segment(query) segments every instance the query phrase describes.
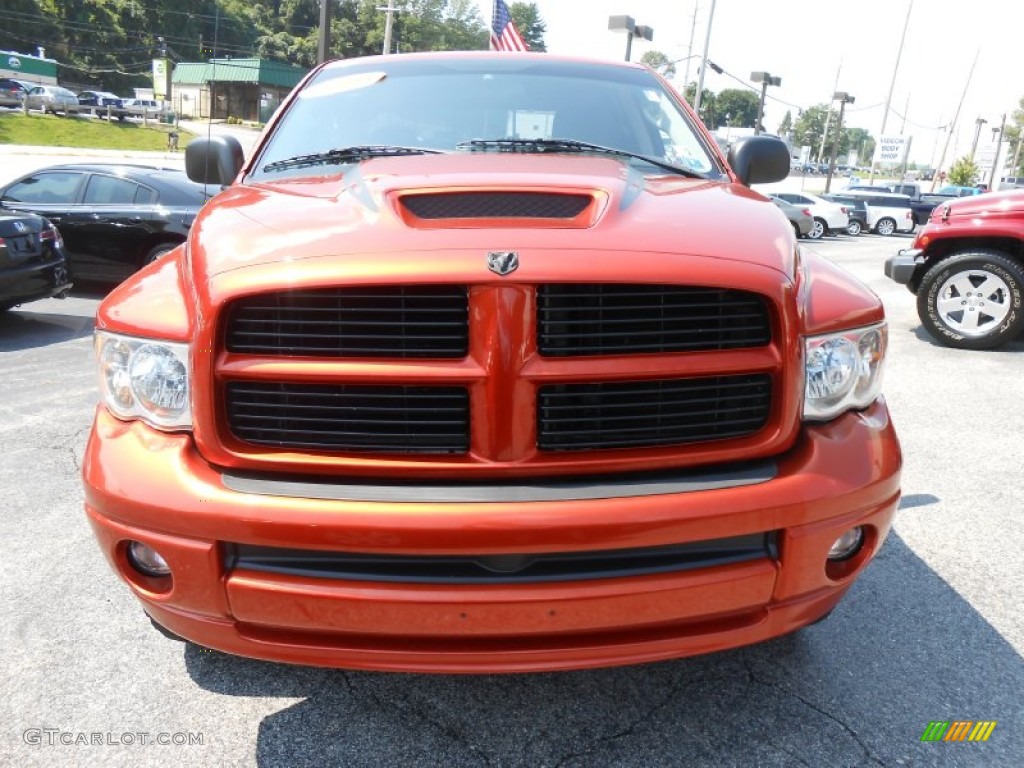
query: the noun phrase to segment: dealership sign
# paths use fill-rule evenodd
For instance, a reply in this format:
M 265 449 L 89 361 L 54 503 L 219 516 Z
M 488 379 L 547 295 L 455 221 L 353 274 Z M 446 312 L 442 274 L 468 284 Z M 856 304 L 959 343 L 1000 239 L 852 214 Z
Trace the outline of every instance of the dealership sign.
M 876 146 L 873 162 L 879 164 L 902 164 L 905 160 L 910 144 L 910 136 L 883 136 L 879 140 Z

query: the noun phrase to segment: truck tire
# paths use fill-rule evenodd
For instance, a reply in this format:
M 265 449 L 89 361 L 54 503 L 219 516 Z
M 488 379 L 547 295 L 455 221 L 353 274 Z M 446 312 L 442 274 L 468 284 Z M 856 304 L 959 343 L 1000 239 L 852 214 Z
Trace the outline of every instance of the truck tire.
M 977 350 L 994 348 L 1014 339 L 1024 330 L 1024 266 L 998 251 L 979 248 L 959 252 L 938 262 L 925 273 L 917 293 L 918 314 L 924 327 L 942 344 L 955 348 Z
M 881 218 L 876 224 L 875 229 L 876 233 L 883 236 L 890 236 L 896 231 L 896 224 L 895 220 L 889 217 Z
M 853 236 L 859 236 L 862 231 L 862 227 L 860 221 L 855 219 L 851 218 L 845 230 L 848 235 Z

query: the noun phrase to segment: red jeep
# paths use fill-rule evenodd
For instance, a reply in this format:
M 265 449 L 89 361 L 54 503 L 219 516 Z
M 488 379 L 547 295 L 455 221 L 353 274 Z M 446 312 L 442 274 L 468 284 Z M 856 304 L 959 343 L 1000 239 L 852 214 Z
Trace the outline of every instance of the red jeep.
M 645 66 L 535 55 L 480 52 L 376 57 L 329 63 L 315 70 L 283 105 L 247 162 L 231 139 L 197 140 L 186 149 L 192 178 L 231 186 L 203 208 L 186 244 L 120 285 L 98 309 L 96 342 L 102 395 L 83 466 L 87 512 L 104 553 L 156 623 L 181 637 L 231 653 L 294 663 L 440 672 L 547 670 L 643 662 L 734 647 L 786 634 L 827 616 L 881 547 L 899 500 L 900 449 L 880 388 L 887 330 L 880 299 L 838 267 L 799 248 L 785 215 L 747 185 L 787 175 L 789 155 L 779 140 L 754 136 L 735 145 L 727 158 L 674 90 Z
M 911 249 L 901 250 L 885 262 L 885 274 L 917 295 L 918 313 L 923 325 L 941 344 L 964 349 L 990 349 L 1017 338 L 1024 328 L 1024 191 L 1008 191 L 958 199 L 939 205 L 933 212 L 927 225 L 919 231 Z

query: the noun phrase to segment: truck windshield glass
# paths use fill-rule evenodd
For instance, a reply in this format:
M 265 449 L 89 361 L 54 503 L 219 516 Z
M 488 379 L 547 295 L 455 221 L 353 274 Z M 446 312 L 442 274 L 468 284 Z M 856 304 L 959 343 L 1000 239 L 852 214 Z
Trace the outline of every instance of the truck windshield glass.
M 515 61 L 517 57 L 503 56 L 485 62 L 453 59 L 441 62 L 372 60 L 355 66 L 341 62 L 324 69 L 309 83 L 284 115 L 254 167 L 253 178 L 264 178 L 266 166 L 296 157 L 326 152 L 339 147 L 383 145 L 456 152 L 458 144 L 474 140 L 524 140 L 571 139 L 646 156 L 713 179 L 721 176 L 721 169 L 672 93 L 668 93 L 657 78 L 645 70 L 555 62 Z M 336 164 L 293 168 L 272 177 L 338 173 Z M 660 173 L 656 167 L 647 165 L 644 172 Z

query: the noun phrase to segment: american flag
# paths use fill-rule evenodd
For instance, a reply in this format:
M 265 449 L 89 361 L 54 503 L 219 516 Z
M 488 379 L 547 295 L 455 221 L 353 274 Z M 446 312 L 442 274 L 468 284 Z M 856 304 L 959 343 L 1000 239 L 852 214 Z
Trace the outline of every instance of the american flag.
M 492 21 L 492 28 L 490 38 L 490 50 L 513 51 L 527 51 L 528 47 L 516 28 L 512 20 L 507 6 L 504 0 L 495 0 Z

